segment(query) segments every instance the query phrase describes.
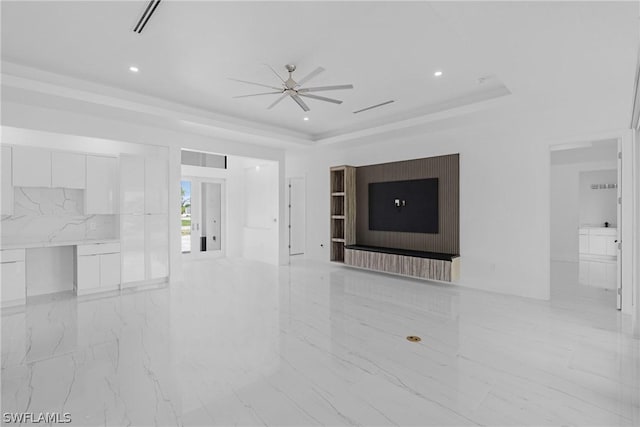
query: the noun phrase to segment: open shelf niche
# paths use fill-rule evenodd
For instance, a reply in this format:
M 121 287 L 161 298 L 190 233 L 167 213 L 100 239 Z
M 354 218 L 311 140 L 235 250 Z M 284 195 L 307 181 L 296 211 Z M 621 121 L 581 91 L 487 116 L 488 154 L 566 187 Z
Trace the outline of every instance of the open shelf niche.
M 356 168 L 351 166 L 336 166 L 330 168 L 330 236 L 331 240 L 330 251 L 330 260 L 336 262 L 344 262 L 344 245 L 355 244 L 356 194 Z

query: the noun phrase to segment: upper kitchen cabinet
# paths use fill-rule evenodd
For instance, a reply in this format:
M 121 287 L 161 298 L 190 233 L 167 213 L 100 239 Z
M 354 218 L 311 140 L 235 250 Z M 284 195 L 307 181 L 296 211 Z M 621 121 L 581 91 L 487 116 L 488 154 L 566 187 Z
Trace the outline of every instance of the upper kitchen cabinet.
M 44 149 L 28 147 L 13 147 L 12 152 L 12 159 L 13 165 L 12 170 L 13 186 L 20 187 L 51 187 L 52 172 L 51 151 Z
M 7 146 L 2 146 L 1 149 L 1 185 L 1 202 L 0 206 L 1 210 L 1 215 L 13 215 L 14 193 L 12 181 L 12 148 Z
M 168 211 L 168 163 L 166 159 L 146 158 L 145 163 L 145 214 L 166 214 Z
M 86 187 L 86 155 L 67 152 L 57 152 L 53 151 L 51 155 L 51 186 L 55 188 L 60 188 L 83 189 Z
M 120 157 L 120 214 L 145 214 L 145 157 L 123 154 Z
M 86 181 L 85 204 L 85 214 L 114 214 L 118 213 L 118 159 L 113 157 L 109 157 L 86 155 Z

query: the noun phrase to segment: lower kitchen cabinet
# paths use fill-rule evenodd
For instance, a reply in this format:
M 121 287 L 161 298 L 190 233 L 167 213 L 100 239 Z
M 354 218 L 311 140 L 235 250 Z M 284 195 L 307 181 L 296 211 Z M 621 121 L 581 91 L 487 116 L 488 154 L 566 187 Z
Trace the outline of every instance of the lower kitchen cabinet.
M 4 306 L 16 304 L 24 304 L 26 297 L 25 249 L 16 249 L 14 250 L 4 250 L 0 251 L 0 276 L 2 304 Z
M 120 243 L 107 243 L 105 244 L 100 244 L 78 245 L 76 251 L 76 262 L 77 266 L 76 283 L 76 291 L 77 295 L 82 295 L 92 293 L 118 289 L 121 281 L 120 277 L 121 273 L 120 264 Z

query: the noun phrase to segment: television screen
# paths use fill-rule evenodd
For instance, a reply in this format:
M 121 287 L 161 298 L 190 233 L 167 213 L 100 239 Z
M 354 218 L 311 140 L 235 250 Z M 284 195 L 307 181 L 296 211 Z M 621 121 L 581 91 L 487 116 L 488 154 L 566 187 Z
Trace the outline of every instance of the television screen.
M 400 181 L 369 183 L 368 189 L 369 203 L 369 230 L 424 233 L 438 233 L 439 228 L 438 213 L 438 178 L 423 179 Z

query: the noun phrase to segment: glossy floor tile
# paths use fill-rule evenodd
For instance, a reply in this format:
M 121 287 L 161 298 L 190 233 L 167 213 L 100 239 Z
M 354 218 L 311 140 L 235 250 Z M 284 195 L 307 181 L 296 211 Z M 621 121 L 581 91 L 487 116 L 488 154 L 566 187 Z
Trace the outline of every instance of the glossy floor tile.
M 425 426 L 498 425 L 640 425 L 640 349 L 638 340 L 630 339 L 628 319 L 615 310 L 615 299 L 591 287 L 581 296 L 571 289 L 572 267 L 553 266 L 554 291 L 552 302 L 516 298 L 300 260 L 285 268 L 241 260 L 222 259 L 188 264 L 186 282 L 170 287 L 81 299 L 66 294 L 31 301 L 25 310 L 4 310 L 2 316 L 2 412 L 70 412 L 73 425 L 141 426 L 278 425 L 406 425 Z M 423 340 L 415 344 L 404 339 L 409 335 L 419 335 Z

